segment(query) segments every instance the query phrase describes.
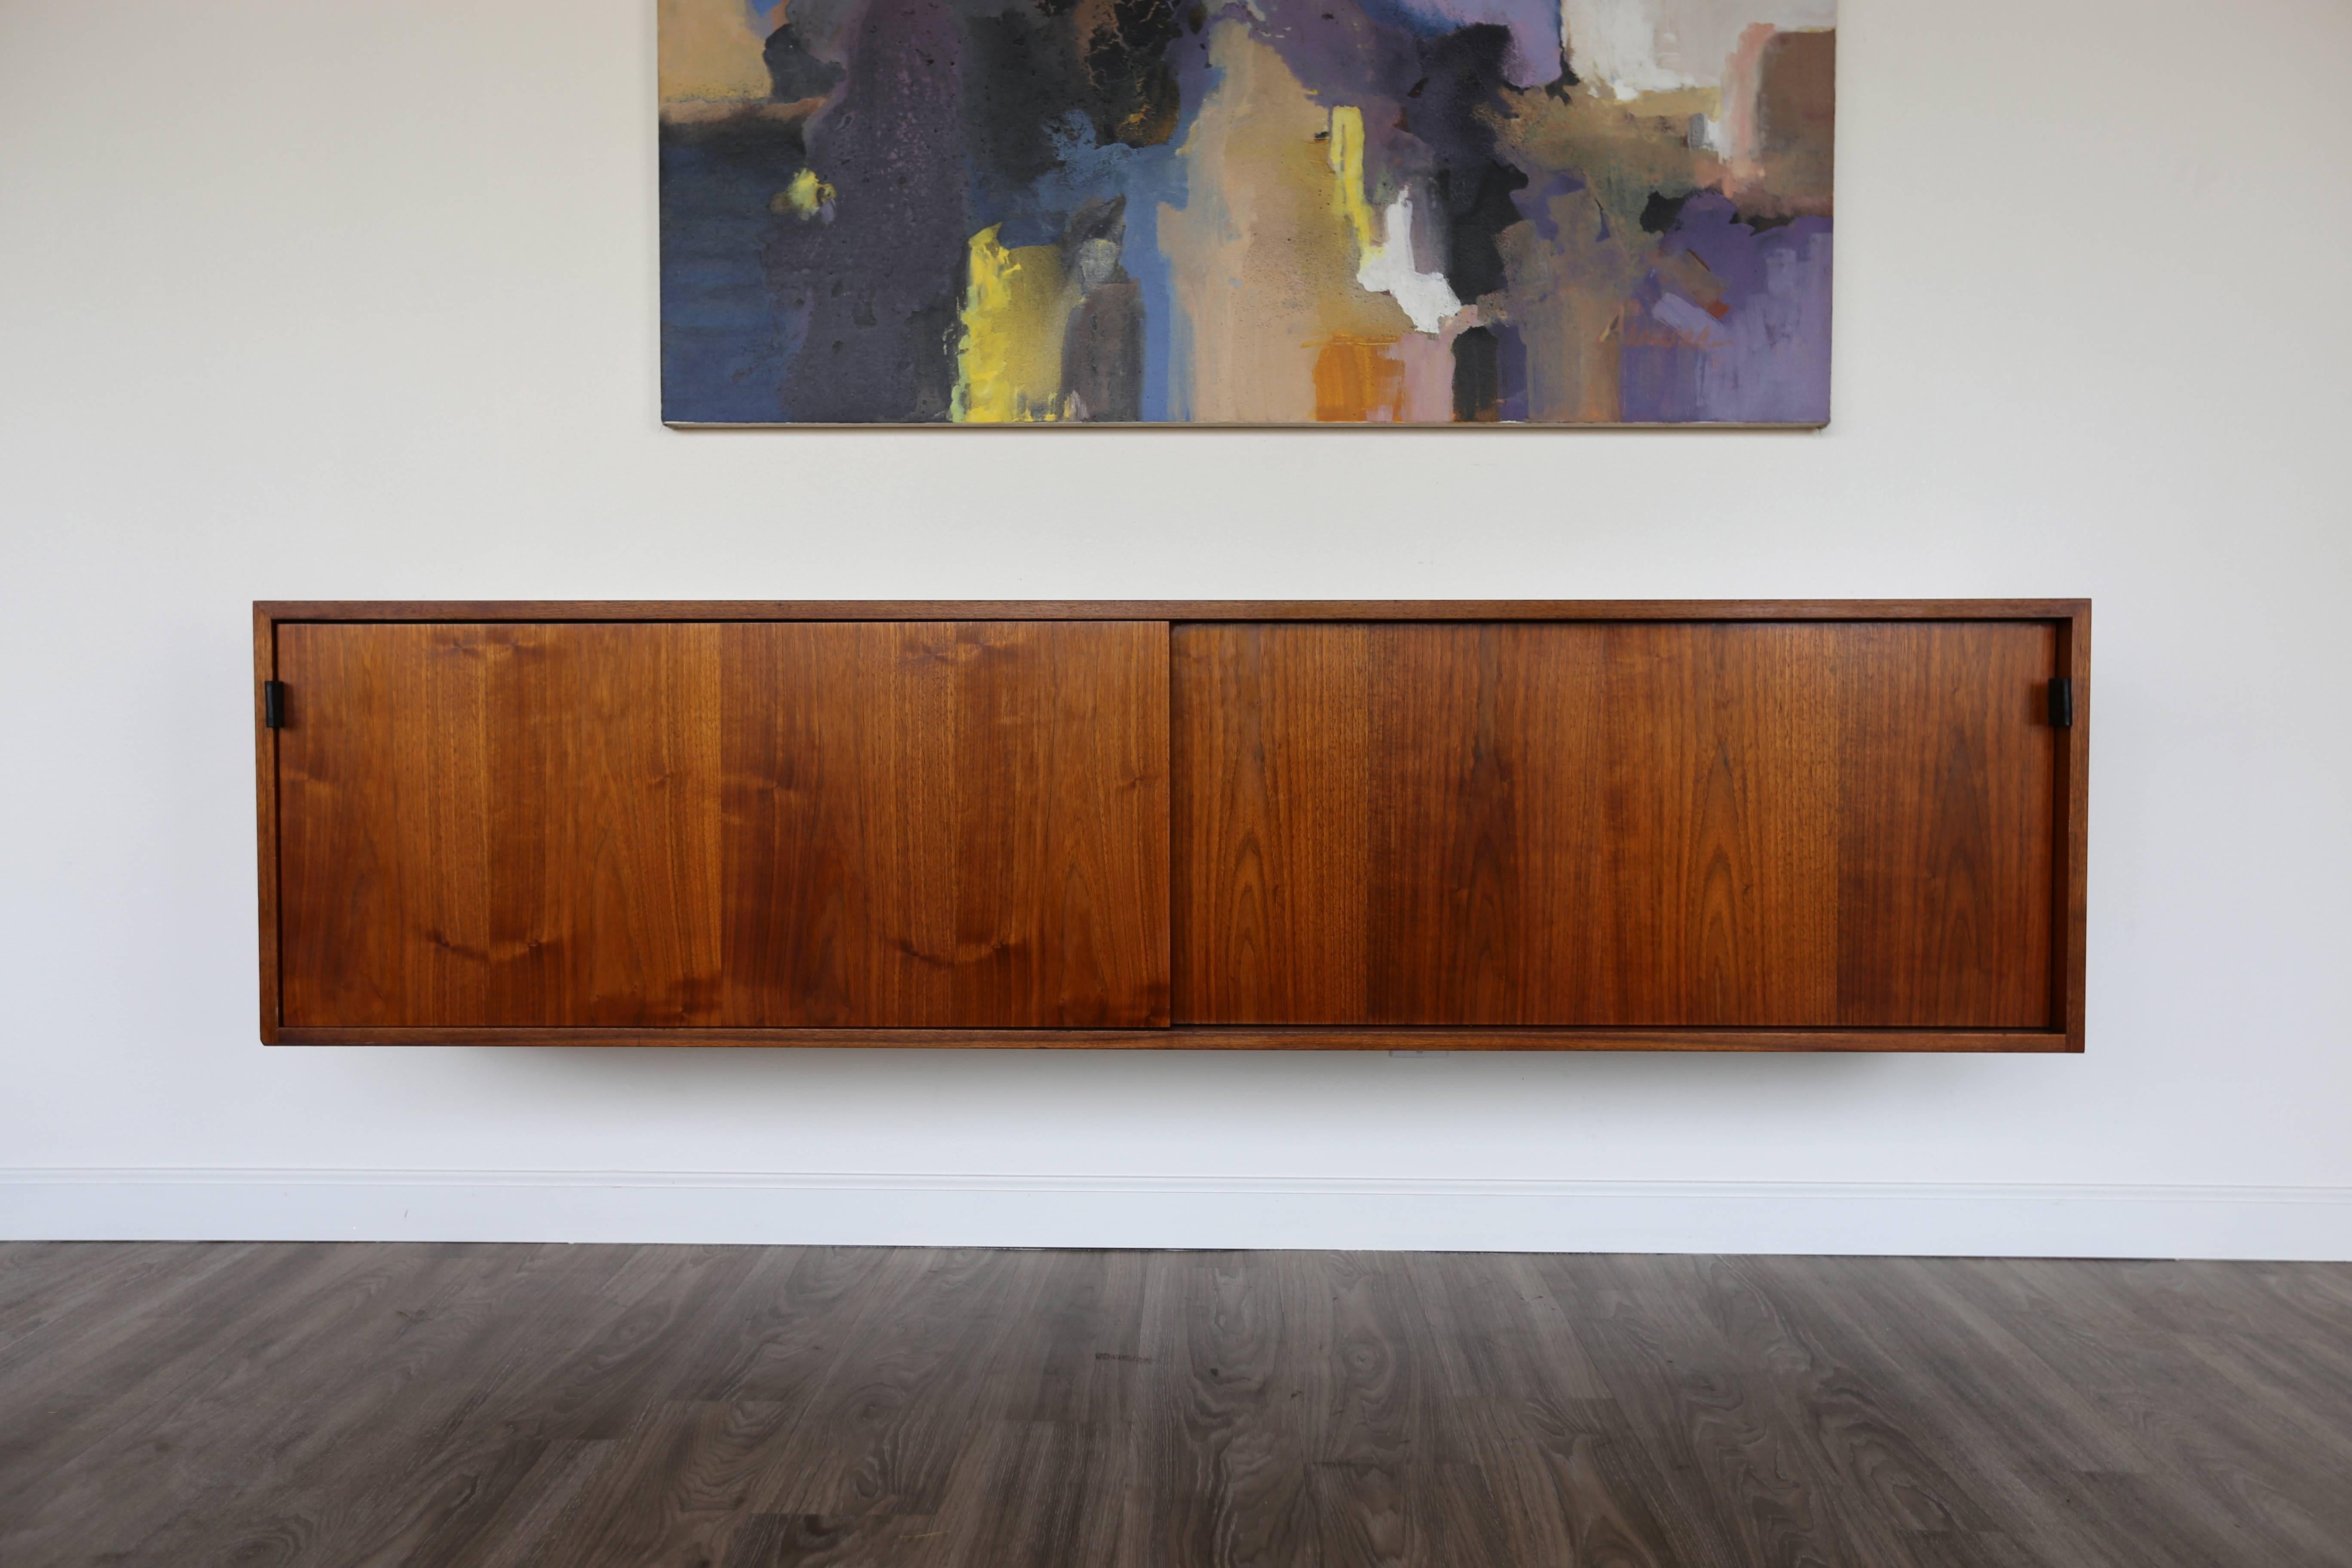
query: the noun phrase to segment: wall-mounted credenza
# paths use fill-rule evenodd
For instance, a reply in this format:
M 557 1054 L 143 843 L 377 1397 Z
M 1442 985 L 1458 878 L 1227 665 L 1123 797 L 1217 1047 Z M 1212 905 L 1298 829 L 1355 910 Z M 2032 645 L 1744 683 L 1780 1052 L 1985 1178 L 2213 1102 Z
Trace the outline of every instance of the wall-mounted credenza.
M 554 1043 L 1272 1047 L 2080 1050 L 2083 1039 L 2089 606 L 2083 601 L 1846 603 L 311 603 L 256 605 L 262 1039 L 278 1044 Z

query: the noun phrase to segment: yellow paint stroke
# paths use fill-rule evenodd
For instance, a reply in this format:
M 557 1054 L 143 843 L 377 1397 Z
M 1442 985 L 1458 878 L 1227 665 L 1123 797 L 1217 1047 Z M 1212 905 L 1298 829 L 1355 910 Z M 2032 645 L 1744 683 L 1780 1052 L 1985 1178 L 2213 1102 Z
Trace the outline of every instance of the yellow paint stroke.
M 1330 110 L 1327 155 L 1334 178 L 1332 196 L 1334 212 L 1348 222 L 1355 238 L 1360 258 L 1381 244 L 1380 220 L 1363 195 L 1365 133 L 1360 108 L 1339 105 Z
M 789 212 L 805 220 L 818 216 L 837 198 L 835 187 L 819 178 L 813 170 L 803 168 L 794 175 L 786 189 L 770 201 L 771 211 L 780 216 Z
M 963 331 L 958 353 L 958 378 L 950 406 L 951 420 L 967 423 L 1051 422 L 1061 417 L 1064 340 L 1073 301 L 1057 246 L 1007 247 L 1001 244 L 999 225 L 973 236 L 969 247 L 969 286 L 961 315 Z

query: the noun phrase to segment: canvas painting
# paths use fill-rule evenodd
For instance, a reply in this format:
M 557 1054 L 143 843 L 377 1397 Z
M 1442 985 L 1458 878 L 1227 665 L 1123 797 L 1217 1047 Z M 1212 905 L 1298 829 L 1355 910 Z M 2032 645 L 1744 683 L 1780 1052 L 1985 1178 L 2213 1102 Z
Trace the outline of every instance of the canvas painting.
M 1835 36 L 1831 0 L 659 0 L 663 413 L 671 424 L 1820 425 L 1829 417 Z

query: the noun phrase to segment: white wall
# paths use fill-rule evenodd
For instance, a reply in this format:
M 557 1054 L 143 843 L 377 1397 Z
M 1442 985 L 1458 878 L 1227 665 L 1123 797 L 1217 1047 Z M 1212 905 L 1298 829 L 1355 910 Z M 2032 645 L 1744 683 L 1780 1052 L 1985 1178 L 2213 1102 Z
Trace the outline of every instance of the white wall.
M 0 1 L 0 1235 L 399 1236 L 2201 1253 L 2352 1258 L 2351 971 L 2352 545 L 2342 464 L 2352 347 L 2352 11 L 2339 0 L 1845 0 L 1836 425 L 1824 435 L 674 434 L 656 424 L 652 17 L 648 0 Z M 2088 1055 L 2025 1058 L 281 1049 L 256 1044 L 247 602 L 257 597 L 1803 596 L 2093 595 L 2097 616 Z

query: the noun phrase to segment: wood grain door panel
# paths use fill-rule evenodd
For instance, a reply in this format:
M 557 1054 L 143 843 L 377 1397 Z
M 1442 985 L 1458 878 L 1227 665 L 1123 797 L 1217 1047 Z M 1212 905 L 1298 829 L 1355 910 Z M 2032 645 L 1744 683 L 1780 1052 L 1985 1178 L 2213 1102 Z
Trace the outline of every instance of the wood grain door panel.
M 278 734 L 281 1016 L 289 1026 L 975 1027 L 1155 1026 L 1167 1021 L 1166 626 L 1150 623 L 289 624 L 278 628 L 277 668 L 289 690 L 289 726 Z
M 2055 629 L 2042 623 L 1654 623 L 1181 625 L 1171 633 L 1176 1019 L 1180 1024 L 2033 1028 L 2050 1026 L 2055 752 L 2034 707 L 2057 659 Z
M 730 689 L 723 744 L 730 903 L 723 993 L 725 1023 L 745 1027 L 950 1027 L 1159 1026 L 1168 1022 L 1166 627 L 1159 623 L 1002 623 L 734 624 L 723 633 Z
M 279 629 L 278 665 L 289 691 L 288 726 L 279 732 L 282 993 L 286 1022 L 294 1025 L 522 1024 L 688 1025 L 708 1016 L 717 995 L 721 954 L 718 627 L 420 625 L 290 626 Z
M 1840 790 L 1839 1021 L 1859 1026 L 1914 1026 L 1961 1021 L 2004 1027 L 2063 1026 L 2053 992 L 2053 891 L 2059 847 L 2058 734 L 2048 723 L 2047 682 L 2060 672 L 2057 629 L 2047 623 L 1912 623 L 1843 626 Z

